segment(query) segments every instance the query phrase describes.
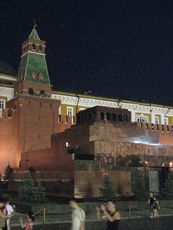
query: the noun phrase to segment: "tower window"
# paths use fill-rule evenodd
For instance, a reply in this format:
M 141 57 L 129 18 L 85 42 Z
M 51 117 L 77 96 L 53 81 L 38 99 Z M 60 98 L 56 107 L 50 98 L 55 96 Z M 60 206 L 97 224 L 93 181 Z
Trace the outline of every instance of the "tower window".
M 12 118 L 12 111 L 10 109 L 8 112 L 8 117 L 11 118 Z
M 32 49 L 35 50 L 36 48 L 36 46 L 33 42 L 32 47 Z
M 39 73 L 39 79 L 40 81 L 44 80 L 44 74 L 43 73 Z
M 28 92 L 29 95 L 33 95 L 34 93 L 33 89 L 31 87 L 30 89 L 29 87 Z
M 43 50 L 41 45 L 39 45 L 39 51 L 42 51 Z
M 44 90 L 40 90 L 40 94 L 39 95 L 40 97 L 44 97 L 45 95 L 45 91 Z
M 36 77 L 36 72 L 34 71 L 32 71 L 31 77 L 33 78 L 31 79 L 35 79 Z

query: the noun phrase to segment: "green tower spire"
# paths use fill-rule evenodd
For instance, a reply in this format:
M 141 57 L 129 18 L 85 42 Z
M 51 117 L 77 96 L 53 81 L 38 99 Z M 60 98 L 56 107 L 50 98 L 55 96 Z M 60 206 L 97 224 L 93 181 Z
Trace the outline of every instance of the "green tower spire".
M 35 40 L 40 40 L 39 36 L 36 29 L 36 24 L 34 24 L 34 26 L 29 36 L 30 39 Z
M 34 26 L 26 41 L 22 44 L 22 53 L 20 65 L 18 73 L 18 82 L 24 81 L 28 81 L 33 82 L 42 83 L 50 85 L 50 81 L 47 66 L 45 55 L 45 41 L 41 40 L 38 34 L 36 29 L 36 25 L 34 25 Z

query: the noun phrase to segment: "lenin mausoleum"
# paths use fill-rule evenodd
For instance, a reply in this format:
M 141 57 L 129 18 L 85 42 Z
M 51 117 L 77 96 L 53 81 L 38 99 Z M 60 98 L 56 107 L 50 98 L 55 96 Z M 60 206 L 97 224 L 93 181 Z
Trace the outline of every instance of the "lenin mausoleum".
M 22 51 L 20 64 L 17 75 L 11 66 L 1 60 L 0 65 L 0 170 L 2 177 L 7 166 L 9 165 L 14 169 L 15 181 L 22 180 L 25 173 L 31 167 L 35 169 L 37 178 L 44 181 L 49 180 L 61 182 L 64 191 L 57 190 L 57 194 L 72 194 L 78 197 L 84 197 L 88 196 L 97 197 L 103 184 L 103 179 L 104 175 L 110 175 L 112 183 L 117 189 L 117 194 L 130 195 L 133 191 L 132 185 L 133 179 L 133 167 L 141 167 L 142 172 L 147 175 L 149 190 L 159 192 L 167 177 L 167 175 L 173 166 L 173 107 L 155 104 L 101 97 L 85 93 L 69 92 L 57 90 L 51 84 L 51 79 L 55 76 L 49 76 L 45 55 L 45 41 L 41 40 L 35 27 L 34 27 L 26 40 L 22 43 Z

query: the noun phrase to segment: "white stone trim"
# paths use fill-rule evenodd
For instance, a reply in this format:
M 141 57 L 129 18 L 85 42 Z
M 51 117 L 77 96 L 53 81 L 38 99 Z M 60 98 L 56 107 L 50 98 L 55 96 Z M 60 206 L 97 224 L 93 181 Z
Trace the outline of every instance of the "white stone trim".
M 5 80 L 13 81 L 16 82 L 18 80 L 16 78 L 12 77 L 9 75 L 10 76 L 2 75 L 0 73 L 0 79 Z
M 46 54 L 45 53 L 41 53 L 32 51 L 27 51 L 20 56 L 23 57 L 27 54 L 29 53 L 39 55 L 45 56 Z
M 0 85 L 0 96 L 8 98 L 6 99 L 9 100 L 13 98 L 14 96 L 14 88 L 1 87 Z

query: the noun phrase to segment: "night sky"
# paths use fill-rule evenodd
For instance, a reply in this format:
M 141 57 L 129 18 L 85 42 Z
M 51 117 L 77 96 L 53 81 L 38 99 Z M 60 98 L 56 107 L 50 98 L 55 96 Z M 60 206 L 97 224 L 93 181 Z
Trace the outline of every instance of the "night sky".
M 47 41 L 47 60 L 51 83 L 56 86 L 59 90 L 64 89 L 82 92 L 91 91 L 93 95 L 107 96 L 115 98 L 166 104 L 173 105 L 173 0 L 164 0 L 160 1 L 150 0 L 76 0 L 37 0 L 33 1 L 17 0 L 0 0 L 0 60 L 9 63 L 17 70 L 20 62 L 21 48 L 21 44 L 28 36 L 32 29 L 34 18 L 38 26 L 37 30 L 39 34 L 40 38 Z

